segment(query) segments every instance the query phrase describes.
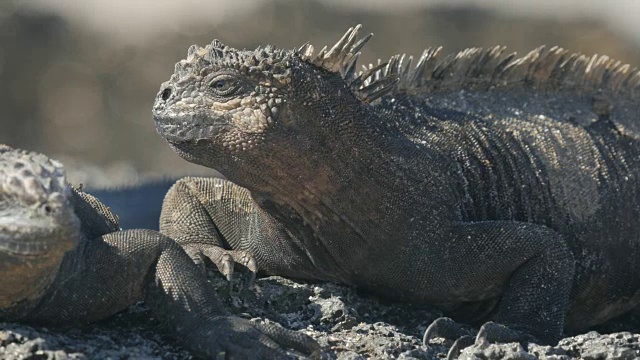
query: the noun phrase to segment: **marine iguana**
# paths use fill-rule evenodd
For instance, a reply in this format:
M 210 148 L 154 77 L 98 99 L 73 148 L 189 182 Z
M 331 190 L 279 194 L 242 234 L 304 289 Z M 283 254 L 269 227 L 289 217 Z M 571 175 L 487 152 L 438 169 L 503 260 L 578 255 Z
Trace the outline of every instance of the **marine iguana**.
M 67 185 L 63 165 L 43 155 L 0 145 L 0 321 L 35 324 L 62 325 L 84 324 L 108 317 L 143 299 L 151 307 L 156 318 L 163 320 L 183 346 L 197 355 L 208 358 L 219 356 L 237 358 L 272 357 L 283 358 L 288 356 L 282 348 L 290 347 L 306 353 L 318 352 L 318 344 L 304 334 L 287 330 L 275 324 L 257 324 L 228 314 L 219 302 L 214 288 L 177 243 L 160 233 L 149 230 L 120 231 L 116 216 L 94 197 Z
M 252 51 L 234 49 L 216 40 L 204 47 L 190 46 L 187 58 L 176 64 L 174 74 L 161 87 L 152 110 L 158 132 L 180 156 L 191 162 L 214 168 L 230 179 L 188 178 L 179 181 L 169 192 L 162 207 L 160 230 L 180 243 L 197 263 L 210 260 L 227 275 L 233 272 L 234 263 L 267 273 L 306 279 L 333 281 L 363 288 L 394 299 L 437 305 L 458 321 L 483 324 L 475 341 L 556 343 L 565 329 L 581 330 L 630 310 L 640 302 L 640 121 L 640 72 L 605 56 L 588 57 L 558 48 L 539 48 L 520 58 L 500 47 L 467 50 L 441 58 L 441 48 L 428 48 L 412 67 L 412 57 L 397 54 L 388 61 L 356 71 L 359 52 L 372 35 L 357 40 L 360 25 L 348 30 L 334 47 L 316 53 L 309 43 L 294 51 L 265 46 Z M 425 332 L 425 342 L 437 335 L 456 338 L 464 334 L 457 322 L 441 317 Z M 471 341 L 465 335 L 453 346 L 458 349 Z

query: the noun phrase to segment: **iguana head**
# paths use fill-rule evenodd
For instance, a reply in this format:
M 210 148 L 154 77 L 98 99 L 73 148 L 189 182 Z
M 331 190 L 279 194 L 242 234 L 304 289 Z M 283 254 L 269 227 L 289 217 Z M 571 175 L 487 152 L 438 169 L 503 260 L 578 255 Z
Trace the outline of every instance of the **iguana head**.
M 186 59 L 176 64 L 174 75 L 160 87 L 152 112 L 159 134 L 165 138 L 179 155 L 189 161 L 218 170 L 233 182 L 248 189 L 259 206 L 277 220 L 286 221 L 292 234 L 310 244 L 321 244 L 320 238 L 328 241 L 323 245 L 337 257 L 347 254 L 338 242 L 346 237 L 370 241 L 369 231 L 380 226 L 381 217 L 370 216 L 372 208 L 384 208 L 385 221 L 393 222 L 398 213 L 395 209 L 400 192 L 413 190 L 407 186 L 392 195 L 390 191 L 371 191 L 371 189 L 390 189 L 395 178 L 387 175 L 392 170 L 396 178 L 404 178 L 404 169 L 409 165 L 396 166 L 399 143 L 397 137 L 385 135 L 391 120 L 381 121 L 385 116 L 369 103 L 396 89 L 400 69 L 406 78 L 420 76 L 427 57 L 421 60 L 414 71 L 399 55 L 387 64 L 371 65 L 356 75 L 355 68 L 360 50 L 371 35 L 358 40 L 359 25 L 348 30 L 334 46 L 314 54 L 313 47 L 307 44 L 296 50 L 283 50 L 267 47 L 247 51 L 230 48 L 216 40 L 203 48 L 192 45 Z M 407 141 L 405 145 L 415 152 L 415 146 Z
M 312 46 L 306 44 L 297 50 L 281 50 L 269 46 L 250 51 L 233 49 L 216 40 L 204 48 L 193 45 L 189 50 L 187 58 L 176 64 L 174 75 L 160 87 L 153 109 L 157 130 L 181 156 L 192 162 L 215 168 L 237 181 L 231 174 L 240 166 L 256 169 L 256 163 L 271 169 L 262 169 L 274 176 L 277 172 L 301 175 L 300 170 L 315 171 L 316 167 L 308 163 L 321 153 L 330 154 L 334 148 L 351 145 L 362 132 L 356 129 L 363 126 L 357 114 L 363 111 L 367 102 L 375 99 L 375 86 L 365 90 L 363 86 L 371 75 L 355 75 L 354 68 L 360 49 L 371 35 L 357 41 L 359 26 L 349 30 L 334 47 L 314 55 Z M 245 167 L 241 176 L 248 175 Z
M 79 222 L 70 203 L 70 189 L 67 184 L 64 170 L 62 164 L 43 155 L 11 148 L 0 144 L 0 256 L 4 253 L 24 257 L 56 255 L 60 256 L 75 245 L 79 228 Z
M 66 182 L 64 169 L 61 164 L 42 155 L 12 148 L 0 144 L 0 275 L 0 308 L 13 308 L 17 315 L 30 306 L 35 305 L 54 279 L 65 253 L 75 246 L 79 237 L 80 223 L 70 202 L 70 189 Z

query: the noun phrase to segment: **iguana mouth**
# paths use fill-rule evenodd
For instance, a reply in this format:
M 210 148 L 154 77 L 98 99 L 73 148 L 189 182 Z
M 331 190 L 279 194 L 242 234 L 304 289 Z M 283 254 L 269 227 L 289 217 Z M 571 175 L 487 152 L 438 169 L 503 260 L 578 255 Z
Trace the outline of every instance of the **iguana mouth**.
M 0 252 L 15 256 L 40 256 L 48 253 L 50 248 L 55 247 L 49 241 L 43 240 L 21 241 L 15 241 L 0 234 Z
M 34 226 L 34 222 L 25 222 L 23 225 L 18 222 L 13 222 L 10 224 L 4 224 L 0 220 L 0 253 L 3 253 L 15 256 L 41 256 L 53 253 L 62 253 L 75 247 L 77 236 L 71 233 L 65 234 L 60 233 L 56 234 L 51 233 L 50 228 L 45 226 Z M 23 228 L 29 228 L 29 233 L 24 232 Z
M 189 115 L 181 116 L 154 116 L 157 132 L 168 141 L 171 143 L 196 142 L 202 140 L 209 140 L 216 136 L 224 126 L 224 124 L 205 124 L 199 119 L 205 116 Z

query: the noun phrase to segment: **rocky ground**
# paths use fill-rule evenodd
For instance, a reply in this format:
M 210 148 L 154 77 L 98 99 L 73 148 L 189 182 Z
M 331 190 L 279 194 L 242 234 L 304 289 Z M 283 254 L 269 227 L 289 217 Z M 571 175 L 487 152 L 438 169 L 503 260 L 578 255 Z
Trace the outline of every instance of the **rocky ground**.
M 211 272 L 210 279 L 216 286 L 228 309 L 237 315 L 257 321 L 275 321 L 289 328 L 303 331 L 312 336 L 324 347 L 324 359 L 440 359 L 445 357 L 451 342 L 439 338 L 427 346 L 421 345 L 421 337 L 430 322 L 441 315 L 437 310 L 407 304 L 389 303 L 367 294 L 360 294 L 354 289 L 327 283 L 313 284 L 293 281 L 278 277 L 259 278 L 253 290 L 242 286 L 242 277 L 230 285 L 215 272 Z M 159 327 L 143 304 L 139 304 L 109 320 L 80 329 L 57 329 L 0 323 L 0 359 L 191 359 L 189 353 L 174 345 L 169 337 L 163 336 Z M 638 327 L 637 317 L 633 314 L 625 319 L 612 322 L 600 330 L 615 332 L 603 336 L 594 331 L 564 339 L 555 347 L 531 345 L 526 350 L 518 344 L 479 345 L 465 349 L 459 358 L 468 359 L 640 359 L 640 334 L 616 331 Z

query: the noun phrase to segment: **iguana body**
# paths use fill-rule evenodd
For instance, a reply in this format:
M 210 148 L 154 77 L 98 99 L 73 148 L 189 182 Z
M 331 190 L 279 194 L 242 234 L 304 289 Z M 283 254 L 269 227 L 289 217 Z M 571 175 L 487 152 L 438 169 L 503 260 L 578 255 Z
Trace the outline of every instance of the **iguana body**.
M 143 299 L 150 305 L 156 318 L 162 320 L 183 345 L 197 355 L 210 358 L 225 354 L 237 357 L 262 356 L 286 356 L 278 344 L 309 351 L 318 346 L 305 335 L 291 332 L 278 327 L 258 325 L 227 314 L 217 299 L 216 293 L 203 274 L 176 243 L 160 233 L 148 230 L 119 231 L 117 219 L 109 209 L 92 196 L 71 188 L 66 182 L 64 170 L 61 164 L 45 156 L 0 145 L 0 322 L 17 322 L 33 324 L 63 325 L 84 324 L 108 317 Z
M 640 74 L 605 57 L 588 58 L 558 49 L 538 49 L 518 60 L 500 48 L 467 51 L 439 60 L 439 50 L 426 50 L 414 68 L 402 57 L 393 57 L 387 66 L 357 75 L 352 71 L 364 41 L 355 42 L 358 27 L 351 29 L 332 49 L 315 54 L 308 44 L 295 52 L 264 47 L 253 51 L 238 51 L 216 41 L 204 48 L 190 47 L 188 58 L 178 63 L 173 77 L 162 86 L 153 109 L 157 128 L 179 155 L 192 162 L 217 169 L 231 181 L 197 178 L 182 179 L 166 196 L 160 230 L 180 242 L 197 262 L 206 256 L 227 272 L 238 254 L 247 265 L 251 254 L 260 271 L 301 278 L 336 281 L 361 287 L 395 299 L 438 305 L 464 322 L 497 321 L 482 327 L 480 336 L 488 340 L 556 343 L 564 328 L 583 329 L 634 308 L 640 301 L 640 193 L 640 148 L 638 127 Z

